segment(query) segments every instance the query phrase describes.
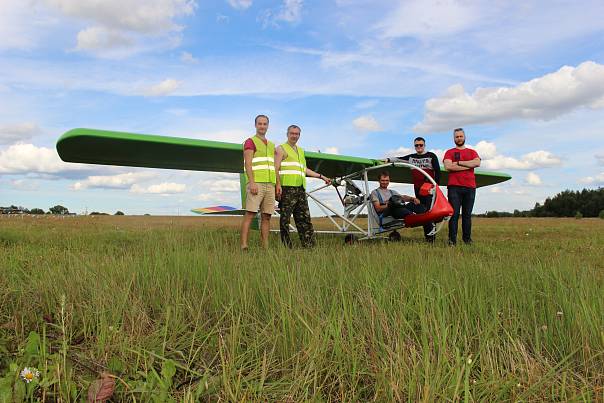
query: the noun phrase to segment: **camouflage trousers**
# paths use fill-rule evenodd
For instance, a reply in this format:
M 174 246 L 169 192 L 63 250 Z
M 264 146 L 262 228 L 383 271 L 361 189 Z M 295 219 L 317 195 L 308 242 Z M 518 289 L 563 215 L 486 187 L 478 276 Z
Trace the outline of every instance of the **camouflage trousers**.
M 301 243 L 303 247 L 313 247 L 315 244 L 314 230 L 312 225 L 306 193 L 304 187 L 284 186 L 282 188 L 281 199 L 279 203 L 280 211 L 280 233 L 282 242 L 288 247 L 292 247 L 292 243 L 289 232 L 290 219 L 293 213 L 295 223 Z

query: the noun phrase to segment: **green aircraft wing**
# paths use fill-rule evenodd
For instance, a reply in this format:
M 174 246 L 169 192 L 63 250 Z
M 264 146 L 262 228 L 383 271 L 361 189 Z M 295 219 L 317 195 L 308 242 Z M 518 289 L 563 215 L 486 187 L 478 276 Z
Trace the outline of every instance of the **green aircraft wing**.
M 57 151 L 63 161 L 70 162 L 171 169 L 239 173 L 243 172 L 242 144 L 183 138 L 121 132 L 79 128 L 64 133 L 57 142 Z M 381 164 L 380 160 L 315 152 L 306 152 L 307 167 L 328 177 L 340 177 L 363 169 Z M 512 176 L 502 173 L 475 170 L 478 187 L 495 184 L 509 180 Z M 401 183 L 412 183 L 411 169 L 403 167 L 389 167 L 392 182 Z M 446 184 L 448 175 L 446 171 L 441 172 L 441 183 Z M 376 170 L 370 172 L 370 180 L 378 180 Z

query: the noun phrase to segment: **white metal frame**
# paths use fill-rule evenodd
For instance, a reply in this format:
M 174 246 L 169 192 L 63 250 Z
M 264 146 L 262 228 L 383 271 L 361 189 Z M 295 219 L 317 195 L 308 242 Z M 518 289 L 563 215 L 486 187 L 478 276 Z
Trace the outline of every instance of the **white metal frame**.
M 369 187 L 368 172 L 376 170 L 383 169 L 387 167 L 406 167 L 420 172 L 427 180 L 433 184 L 431 210 L 435 201 L 435 190 L 438 185 L 430 175 L 422 169 L 411 164 L 403 162 L 394 162 L 367 168 L 361 170 L 345 176 L 333 179 L 336 186 L 353 186 L 361 193 L 354 196 L 357 201 L 347 206 L 344 199 L 349 196 L 346 192 L 343 199 L 337 190 L 344 207 L 344 213 L 340 214 L 321 200 L 316 193 L 328 187 L 334 186 L 325 184 L 317 188 L 306 192 L 308 198 L 314 202 L 326 215 L 336 228 L 336 230 L 321 230 L 315 231 L 316 233 L 339 234 L 351 234 L 360 236 L 359 240 L 371 239 L 382 236 L 396 229 L 404 228 L 404 225 L 395 226 L 387 229 L 380 229 L 379 223 L 375 222 L 370 210 L 374 208 L 370 198 L 371 191 Z M 359 216 L 363 211 L 367 211 L 367 229 L 363 228 L 355 222 Z M 449 221 L 447 216 L 445 219 L 436 225 L 432 232 L 427 235 L 435 235 L 441 228 L 445 221 Z M 357 186 L 353 180 L 361 181 L 362 187 Z M 290 224 L 290 228 L 295 233 L 295 228 Z M 341 225 L 336 219 L 341 219 Z

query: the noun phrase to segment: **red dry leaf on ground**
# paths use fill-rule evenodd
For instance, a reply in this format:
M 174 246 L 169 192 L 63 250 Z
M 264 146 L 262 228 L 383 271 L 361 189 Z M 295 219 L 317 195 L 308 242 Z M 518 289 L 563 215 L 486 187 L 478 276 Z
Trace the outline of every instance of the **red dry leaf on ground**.
M 98 379 L 91 383 L 88 390 L 87 403 L 105 402 L 107 400 L 112 396 L 115 388 L 115 379 L 109 373 L 103 372 L 100 379 Z

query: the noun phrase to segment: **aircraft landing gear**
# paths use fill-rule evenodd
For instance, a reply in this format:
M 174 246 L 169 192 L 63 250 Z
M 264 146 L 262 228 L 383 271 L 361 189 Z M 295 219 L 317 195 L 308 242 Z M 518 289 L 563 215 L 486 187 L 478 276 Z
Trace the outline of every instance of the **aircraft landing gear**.
M 401 236 L 399 232 L 395 230 L 388 235 L 388 240 L 391 242 L 396 242 L 401 241 Z
M 356 243 L 358 241 L 356 236 L 353 234 L 347 234 L 344 239 L 344 243 L 347 245 L 352 245 Z

